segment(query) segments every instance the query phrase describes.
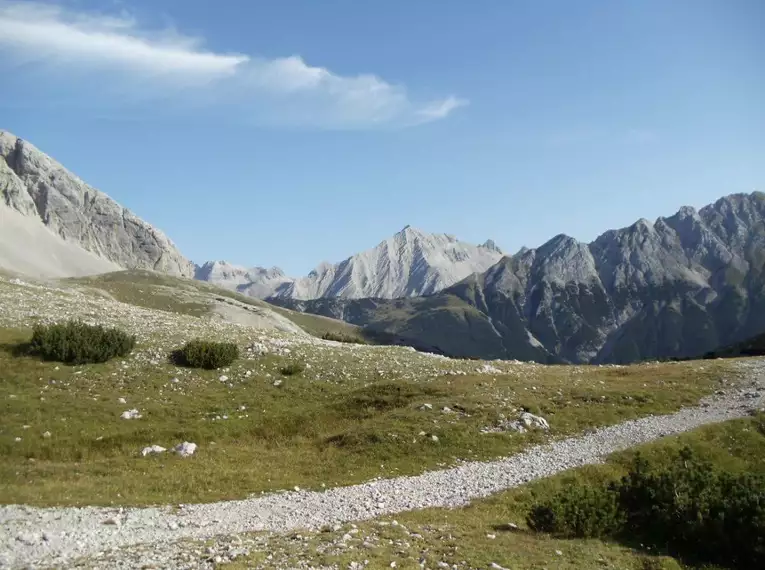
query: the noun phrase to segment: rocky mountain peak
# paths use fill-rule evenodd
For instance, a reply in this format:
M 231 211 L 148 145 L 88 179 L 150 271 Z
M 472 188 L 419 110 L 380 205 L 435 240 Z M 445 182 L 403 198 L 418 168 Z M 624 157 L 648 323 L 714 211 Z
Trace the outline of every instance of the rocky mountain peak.
M 0 226 L 1 242 L 10 243 L 18 241 L 18 235 L 26 235 L 29 246 L 22 257 L 10 250 L 0 252 L 0 264 L 12 269 L 20 266 L 22 272 L 47 276 L 62 276 L 95 273 L 123 268 L 148 269 L 188 277 L 194 276 L 194 265 L 180 253 L 168 237 L 102 192 L 90 186 L 36 147 L 7 131 L 0 131 L 0 191 L 3 222 Z M 4 232 L 13 232 L 6 239 Z
M 445 234 L 430 234 L 407 225 L 391 237 L 381 242 L 375 247 L 352 256 L 338 263 L 323 262 L 304 277 L 296 279 L 287 278 L 283 274 L 268 276 L 248 272 L 249 284 L 235 284 L 239 290 L 255 296 L 265 297 L 272 296 L 304 300 L 329 297 L 356 298 L 374 297 L 381 298 L 406 297 L 433 293 L 451 285 L 473 273 L 483 272 L 500 259 L 502 255 L 498 247 L 478 246 L 459 241 L 456 237 Z M 205 279 L 215 281 L 215 276 L 209 275 Z
M 493 251 L 500 254 L 504 253 L 502 251 L 497 245 L 494 240 L 490 239 L 489 239 L 479 246 L 492 251 Z
M 696 209 L 690 206 L 682 206 L 675 215 L 678 219 L 686 219 L 691 218 L 689 219 L 699 220 L 700 217 Z

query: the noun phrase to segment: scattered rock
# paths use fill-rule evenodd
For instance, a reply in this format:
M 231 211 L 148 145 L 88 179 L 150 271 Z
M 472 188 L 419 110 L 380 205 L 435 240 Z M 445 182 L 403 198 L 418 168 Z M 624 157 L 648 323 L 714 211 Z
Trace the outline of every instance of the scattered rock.
M 551 428 L 545 418 L 524 411 L 517 420 L 506 420 L 500 421 L 498 428 L 490 428 L 483 430 L 488 432 L 503 431 L 514 431 L 520 433 L 524 433 L 530 429 L 540 429 L 546 431 Z
M 194 454 L 197 448 L 197 444 L 188 442 L 184 442 L 179 444 L 173 448 L 173 451 L 182 457 L 186 457 L 190 456 Z
M 140 419 L 142 416 L 137 409 L 132 409 L 122 413 L 120 417 L 123 419 L 128 419 L 126 420 L 135 419 Z
M 144 457 L 151 454 L 157 454 L 165 452 L 166 448 L 160 446 L 155 444 L 142 449 L 141 454 Z

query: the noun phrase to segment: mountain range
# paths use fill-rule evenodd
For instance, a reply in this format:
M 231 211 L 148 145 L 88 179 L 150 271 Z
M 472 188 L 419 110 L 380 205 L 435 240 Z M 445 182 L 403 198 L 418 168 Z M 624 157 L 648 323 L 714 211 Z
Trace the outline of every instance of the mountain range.
M 196 269 L 196 278 L 258 298 L 312 299 L 321 298 L 389 298 L 408 297 L 432 294 L 456 283 L 474 273 L 483 272 L 500 260 L 503 254 L 492 240 L 477 246 L 460 241 L 448 234 L 429 234 L 408 226 L 370 250 L 356 254 L 337 264 L 322 263 L 305 277 L 296 279 L 287 277 L 279 268 L 266 269 L 258 267 L 250 269 L 232 265 L 222 261 L 209 262 Z
M 588 245 L 561 234 L 539 247 L 505 257 L 483 273 L 477 273 L 436 294 L 414 299 L 311 300 L 268 299 L 283 306 L 336 318 L 412 339 L 451 355 L 488 358 L 512 358 L 550 362 L 629 362 L 646 359 L 696 356 L 765 331 L 765 193 L 729 195 L 698 211 L 685 206 L 672 216 L 651 222 L 641 219 L 628 228 L 607 231 Z
M 447 234 L 430 234 L 408 227 L 374 247 L 336 264 L 322 263 L 305 277 L 291 278 L 277 268 L 246 268 L 214 261 L 198 266 L 186 259 L 163 233 L 79 178 L 29 143 L 5 131 L 0 133 L 0 267 L 35 276 L 56 277 L 92 274 L 139 268 L 199 279 L 292 309 L 338 318 L 365 327 L 371 333 L 460 357 L 509 358 L 547 362 L 629 362 L 645 359 L 696 356 L 765 332 L 765 193 L 733 194 L 697 211 L 689 206 L 653 222 L 641 219 L 629 227 L 606 232 L 588 244 L 560 234 L 539 247 L 505 257 L 491 240 L 479 246 L 464 243 Z

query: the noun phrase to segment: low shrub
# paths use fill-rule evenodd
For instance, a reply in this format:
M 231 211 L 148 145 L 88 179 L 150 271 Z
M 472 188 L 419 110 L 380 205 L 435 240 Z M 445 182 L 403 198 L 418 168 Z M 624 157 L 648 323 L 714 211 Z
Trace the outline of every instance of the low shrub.
M 301 373 L 305 370 L 305 365 L 301 363 L 290 363 L 280 368 L 280 373 L 285 376 L 290 376 L 297 375 Z
M 644 543 L 695 562 L 742 569 L 765 568 L 765 476 L 727 472 L 699 458 L 688 448 L 683 448 L 668 466 L 657 468 L 638 455 L 628 474 L 619 481 L 604 487 L 572 487 L 548 500 L 533 506 L 526 520 L 532 529 L 568 537 L 608 536 L 618 538 L 638 539 Z
M 75 365 L 91 363 L 102 363 L 116 357 L 125 357 L 131 352 L 135 345 L 135 337 L 115 328 L 106 328 L 100 325 L 89 325 L 77 320 L 73 320 L 62 324 L 36 325 L 33 330 L 32 338 L 27 347 L 29 353 L 39 356 L 45 360 L 56 361 Z
M 581 486 L 571 488 L 554 499 L 535 506 L 529 514 L 527 522 L 532 530 L 586 538 L 609 536 L 622 527 L 623 517 L 618 504 L 617 495 L 611 488 Z
M 361 337 L 338 332 L 327 331 L 323 334 L 321 338 L 327 340 L 345 343 L 354 344 L 369 344 L 365 339 Z
M 195 339 L 185 344 L 182 348 L 175 351 L 171 356 L 172 361 L 179 365 L 194 368 L 211 369 L 215 369 L 231 365 L 239 356 L 239 350 L 236 344 L 232 343 L 208 341 L 199 339 Z

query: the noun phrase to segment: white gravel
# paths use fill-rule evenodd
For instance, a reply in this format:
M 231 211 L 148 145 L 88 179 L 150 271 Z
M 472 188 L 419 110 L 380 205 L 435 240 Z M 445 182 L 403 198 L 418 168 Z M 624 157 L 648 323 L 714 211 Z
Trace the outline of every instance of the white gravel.
M 147 552 L 161 552 L 177 541 L 238 534 L 250 531 L 280 532 L 304 528 L 311 529 L 429 507 L 458 507 L 480 498 L 575 467 L 601 462 L 610 453 L 709 424 L 742 417 L 765 405 L 765 360 L 751 360 L 740 365 L 748 369 L 748 387 L 717 395 L 692 408 L 687 408 L 671 415 L 649 417 L 595 430 L 588 434 L 532 448 L 522 453 L 498 461 L 465 463 L 457 467 L 415 476 L 373 481 L 369 483 L 317 492 L 302 491 L 270 494 L 247 500 L 169 507 L 116 509 L 100 507 L 39 509 L 22 506 L 0 506 L 0 567 L 39 565 L 64 566 L 75 558 L 93 556 L 113 549 L 142 544 L 153 545 Z M 141 566 L 145 561 L 132 558 L 128 567 Z

